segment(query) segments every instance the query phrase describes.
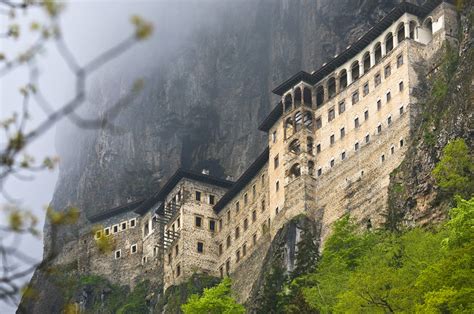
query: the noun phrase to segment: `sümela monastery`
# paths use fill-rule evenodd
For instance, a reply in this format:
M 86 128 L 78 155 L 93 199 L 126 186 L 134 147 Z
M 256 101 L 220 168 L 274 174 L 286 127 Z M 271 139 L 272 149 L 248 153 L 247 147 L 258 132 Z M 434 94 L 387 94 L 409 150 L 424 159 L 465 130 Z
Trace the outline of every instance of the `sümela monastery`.
M 272 240 L 283 225 L 296 216 L 303 214 L 320 224 L 320 235 L 315 241 L 323 243 L 336 219 L 348 213 L 364 228 L 375 228 L 382 223 L 388 204 L 389 175 L 404 159 L 418 107 L 415 90 L 418 82 L 417 67 L 421 64 L 431 73 L 437 72 L 439 57 L 447 43 L 455 46 L 458 23 L 455 7 L 446 1 L 431 1 L 422 7 L 403 1 L 359 39 L 314 72 L 300 71 L 272 91 L 281 98 L 258 128 L 268 135 L 268 146 L 237 180 L 219 178 L 204 170 L 198 172 L 180 169 L 150 198 L 133 202 L 87 217 L 89 223 L 81 229 L 77 242 L 68 245 L 60 257 L 60 263 L 76 262 L 80 273 L 101 275 L 114 283 L 135 286 L 137 278 L 145 278 L 162 284 L 164 291 L 187 280 L 196 272 L 218 277 L 230 276 L 239 288 L 239 300 L 246 301 Z M 114 247 L 103 254 L 96 242 L 109 239 Z

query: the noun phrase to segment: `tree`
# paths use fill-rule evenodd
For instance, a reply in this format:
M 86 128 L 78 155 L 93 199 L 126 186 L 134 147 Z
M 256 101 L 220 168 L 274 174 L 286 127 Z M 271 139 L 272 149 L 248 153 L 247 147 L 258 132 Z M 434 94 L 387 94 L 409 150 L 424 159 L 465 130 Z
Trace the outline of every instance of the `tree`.
M 474 192 L 474 159 L 467 145 L 463 139 L 457 139 L 450 142 L 444 147 L 441 159 L 437 164 L 432 173 L 435 178 L 437 183 L 442 190 L 449 195 L 458 194 L 465 198 L 471 198 Z
M 58 228 L 76 223 L 80 211 L 76 208 L 59 209 L 57 212 L 50 207 L 47 212 L 47 224 L 49 225 L 52 250 L 46 254 L 40 263 L 15 247 L 19 237 L 26 235 L 40 236 L 37 226 L 38 219 L 29 211 L 22 209 L 18 201 L 10 197 L 5 188 L 5 183 L 9 177 L 27 178 L 32 172 L 55 168 L 58 158 L 49 157 L 39 161 L 26 153 L 26 149 L 35 141 L 62 119 L 67 118 L 79 127 L 88 129 L 113 128 L 113 120 L 120 112 L 138 93 L 142 85 L 142 81 L 137 81 L 126 95 L 108 109 L 102 117 L 89 119 L 82 117 L 76 112 L 83 104 L 87 96 L 86 79 L 108 62 L 126 51 L 139 41 L 148 38 L 152 32 L 152 25 L 138 16 L 132 16 L 131 21 L 134 28 L 131 34 L 115 46 L 98 55 L 86 64 L 80 64 L 66 43 L 60 24 L 61 14 L 65 3 L 55 0 L 22 0 L 18 1 L 0 0 L 0 15 L 8 16 L 6 29 L 0 29 L 0 40 L 15 42 L 24 32 L 18 21 L 19 17 L 30 22 L 30 30 L 35 40 L 15 56 L 11 51 L 0 51 L 0 81 L 13 71 L 24 68 L 28 74 L 28 82 L 19 90 L 22 100 L 16 107 L 14 112 L 0 123 L 0 128 L 3 132 L 0 136 L 0 192 L 7 202 L 0 209 L 8 215 L 7 223 L 0 225 L 0 265 L 2 272 L 0 279 L 0 300 L 16 304 L 22 287 L 18 281 L 32 273 L 37 268 L 47 270 L 58 252 L 54 250 Z M 49 103 L 40 86 L 40 55 L 49 49 L 53 45 L 67 66 L 76 84 L 76 89 L 69 102 L 55 105 Z M 36 106 L 46 112 L 46 118 L 35 126 L 30 123 L 32 105 Z M 43 11 L 47 17 L 45 21 L 38 22 L 30 19 L 29 12 L 36 10 Z M 25 287 L 25 296 L 34 294 L 29 287 Z M 9 238 L 17 239 L 11 244 L 7 244 L 3 241 Z M 24 269 L 17 267 L 20 262 Z M 23 49 L 20 44 L 17 49 Z
M 231 295 L 231 278 L 226 277 L 220 284 L 212 288 L 206 288 L 201 296 L 195 294 L 190 296 L 186 303 L 182 305 L 182 309 L 185 314 L 199 314 L 203 313 L 216 314 L 232 314 L 245 313 L 245 308 L 241 305 L 237 303 Z

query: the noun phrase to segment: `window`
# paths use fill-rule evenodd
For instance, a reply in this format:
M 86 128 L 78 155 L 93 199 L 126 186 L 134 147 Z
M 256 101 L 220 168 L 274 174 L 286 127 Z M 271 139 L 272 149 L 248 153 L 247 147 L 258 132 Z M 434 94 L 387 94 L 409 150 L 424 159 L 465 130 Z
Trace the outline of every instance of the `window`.
M 223 246 L 221 242 L 218 247 L 218 253 L 220 257 L 223 253 Z
M 248 224 L 249 226 L 248 222 L 248 218 L 245 218 L 243 225 L 244 226 L 244 230 L 245 232 L 248 228 Z
M 387 119 L 387 123 L 389 127 L 392 123 L 392 118 L 390 115 Z
M 341 101 L 338 105 L 339 114 L 342 114 L 345 110 L 345 102 L 343 101 Z
M 255 233 L 252 237 L 253 245 L 256 245 L 257 241 L 257 234 Z
M 384 70 L 385 79 L 386 78 L 388 78 L 391 74 L 391 66 L 389 65 L 387 65 Z
M 384 162 L 385 160 L 385 155 L 383 155 L 385 154 L 381 155 L 381 162 Z
M 221 218 L 219 221 L 219 231 L 222 231 L 223 227 L 223 222 Z
M 104 234 L 105 236 L 109 236 L 110 234 L 110 228 L 105 228 L 104 230 Z
M 155 246 L 153 249 L 153 256 L 156 257 L 158 256 L 158 247 Z
M 333 108 L 329 109 L 328 114 L 328 122 L 332 121 L 335 117 L 335 110 L 336 109 Z
M 344 138 L 345 134 L 345 128 L 344 127 L 340 129 L 340 135 L 341 139 Z
M 404 108 L 402 105 L 399 109 L 400 116 L 401 115 L 404 113 Z
M 394 152 L 395 149 L 393 145 L 391 147 L 391 154 L 393 155 L 395 151 Z
M 253 185 L 252 190 L 252 196 L 254 200 L 256 197 L 256 185 Z
M 204 243 L 199 241 L 197 243 L 197 252 L 199 253 L 203 253 L 204 247 Z
M 359 128 L 360 126 L 359 118 L 358 117 L 354 119 L 354 126 L 355 128 Z
M 356 142 L 354 146 L 354 150 L 357 151 L 359 150 L 359 142 Z
M 215 230 L 215 220 L 209 220 L 209 230 L 212 232 L 216 231 Z
M 229 275 L 230 271 L 230 260 L 227 260 L 225 266 L 226 264 L 225 268 L 226 266 L 226 274 Z
M 322 168 L 320 168 L 322 167 L 318 168 L 317 175 L 318 173 L 318 177 L 322 175 Z
M 257 214 L 256 210 L 253 210 L 252 215 L 252 221 L 255 222 L 257 218 Z
M 399 90 L 400 92 L 403 91 L 404 87 L 404 84 L 402 80 L 400 83 L 399 81 Z
M 102 236 L 102 231 L 98 230 L 100 231 L 96 231 L 95 234 L 95 239 L 100 239 Z
M 227 223 L 229 224 L 231 220 L 231 213 L 229 209 L 227 212 Z
M 129 221 L 129 226 L 130 228 L 134 228 L 136 225 L 136 218 L 134 218 Z
M 369 84 L 370 83 L 366 82 L 363 87 L 363 94 L 364 96 L 368 95 L 369 91 Z
M 180 228 L 180 219 L 178 216 L 177 221 L 177 228 Z
M 179 277 L 181 273 L 181 269 L 179 263 L 176 268 L 176 277 Z
M 263 212 L 264 211 L 266 207 L 265 206 L 265 200 L 262 200 L 261 203 L 261 211 Z
M 237 227 L 235 229 L 235 239 L 238 239 L 240 236 L 240 229 L 241 228 Z
M 195 219 L 195 226 L 199 228 L 203 227 L 202 226 L 202 217 L 196 216 Z
M 365 143 L 369 143 L 370 141 L 370 136 L 368 133 L 365 137 Z
M 121 250 L 116 250 L 114 256 L 115 254 L 115 259 L 120 259 L 121 257 Z
M 147 263 L 148 259 L 148 256 L 143 256 L 142 260 L 142 264 L 143 264 Z
M 247 250 L 247 245 L 245 242 L 242 247 L 242 256 L 246 256 Z
M 367 121 L 369 117 L 369 112 L 367 109 L 364 113 L 364 120 Z
M 278 168 L 279 164 L 279 157 L 277 154 L 274 158 L 274 169 Z
M 380 111 L 382 106 L 381 100 L 379 100 L 381 99 L 377 100 L 377 110 Z
M 209 195 L 209 203 L 210 205 L 214 205 L 215 203 L 215 196 L 213 195 Z
M 235 209 L 236 213 L 238 213 L 240 209 L 240 202 L 237 201 L 235 205 Z
M 263 187 L 265 183 L 265 174 L 262 174 L 261 178 L 261 182 L 262 186 Z
M 316 129 L 320 129 L 322 126 L 322 121 L 321 117 L 317 117 L 319 118 L 316 118 L 315 123 Z
M 330 160 L 330 165 L 331 169 L 333 166 L 334 168 L 335 162 L 334 158 Z
M 341 160 L 345 160 L 346 158 L 346 153 L 344 150 L 341 154 Z
M 231 244 L 231 237 L 232 236 L 228 235 L 226 241 L 226 247 L 229 248 Z
M 321 144 L 317 144 L 316 148 L 316 152 L 319 153 L 321 152 Z
M 275 185 L 276 192 L 280 191 L 279 190 L 279 181 L 277 181 Z
M 381 77 L 380 73 L 377 73 L 374 78 L 374 83 L 376 87 L 381 84 Z
M 172 262 L 172 255 L 170 252 L 168 255 L 168 264 L 171 264 Z
M 175 248 L 175 256 L 178 256 L 179 254 L 179 245 L 176 245 Z
M 197 201 L 201 201 L 201 192 L 197 191 L 195 193 L 195 200 Z
M 113 228 L 113 233 L 117 233 L 119 230 L 119 226 L 118 225 L 114 225 Z
M 397 57 L 397 68 L 401 67 L 404 63 L 403 56 L 404 55 L 400 55 L 398 56 Z
M 224 276 L 224 270 L 222 265 L 219 269 L 220 273 L 220 277 L 223 278 Z
M 380 123 L 377 128 L 377 132 L 379 135 L 382 131 L 382 127 Z
M 332 146 L 335 142 L 335 137 L 333 133 L 330 137 L 330 143 Z
M 391 98 L 391 92 L 390 91 L 386 93 L 386 101 L 387 103 L 390 102 Z
M 122 231 L 127 229 L 127 222 L 122 222 L 121 225 L 121 229 Z
M 279 207 L 276 207 L 275 211 L 275 215 L 278 215 L 279 211 Z
M 402 138 L 399 143 L 400 147 L 403 147 L 404 145 L 404 141 Z
M 244 205 L 247 205 L 248 203 L 248 195 L 246 192 L 244 195 Z
M 240 250 L 237 250 L 236 253 L 236 262 L 238 263 L 240 260 Z
M 359 99 L 359 94 L 360 93 L 356 92 L 352 94 L 352 102 L 353 106 L 354 104 L 358 103 Z
M 275 143 L 277 138 L 276 136 L 276 132 L 275 130 L 272 134 L 272 142 Z
M 135 245 L 132 245 L 130 250 L 131 252 L 131 254 L 133 254 L 137 253 L 137 244 L 133 244 Z

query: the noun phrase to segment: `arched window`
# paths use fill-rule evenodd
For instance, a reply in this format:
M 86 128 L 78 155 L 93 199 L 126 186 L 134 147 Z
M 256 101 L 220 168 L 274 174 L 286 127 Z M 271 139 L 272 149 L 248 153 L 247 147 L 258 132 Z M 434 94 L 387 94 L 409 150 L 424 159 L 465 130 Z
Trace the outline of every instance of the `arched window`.
M 354 81 L 358 79 L 360 75 L 359 68 L 359 61 L 356 61 L 352 63 L 351 68 L 351 72 L 353 81 Z
M 302 128 L 302 113 L 299 111 L 298 110 L 295 114 L 295 125 L 296 131 L 300 131 Z
M 293 121 L 291 117 L 288 117 L 285 122 L 285 138 L 287 138 L 294 134 L 294 130 Z
M 324 100 L 324 90 L 323 86 L 319 86 L 317 89 L 316 96 L 316 103 L 317 107 L 319 107 L 323 104 Z
M 307 129 L 312 130 L 313 122 L 312 113 L 308 111 L 306 111 L 303 116 L 303 123 L 304 125 Z
M 299 87 L 297 88 L 296 89 L 294 95 L 294 101 L 295 107 L 297 107 L 301 106 L 301 102 L 302 98 L 301 88 Z
M 387 53 L 393 50 L 394 45 L 393 40 L 393 35 L 391 32 L 386 36 L 385 40 L 386 52 Z
M 336 82 L 334 77 L 331 77 L 328 81 L 328 98 L 330 99 L 335 96 L 336 92 Z
M 299 139 L 294 139 L 289 145 L 289 151 L 295 154 L 299 154 L 301 151 L 301 147 Z
M 314 171 L 315 165 L 313 161 L 308 161 L 308 171 L 309 175 L 312 175 L 310 176 L 314 175 Z
M 289 94 L 285 96 L 284 104 L 285 108 L 285 112 L 287 112 L 291 110 L 292 110 L 292 105 L 293 101 L 292 96 L 293 95 Z
M 312 107 L 312 94 L 310 89 L 306 87 L 305 87 L 303 91 L 303 101 L 305 106 Z
M 409 33 L 410 39 L 415 39 L 415 32 L 417 24 L 415 21 L 410 21 L 409 26 Z
M 424 23 L 424 27 L 428 30 L 430 34 L 433 34 L 432 18 L 430 17 L 426 19 Z
M 398 43 L 401 43 L 405 38 L 405 26 L 403 22 L 401 23 L 400 23 L 397 29 L 397 37 Z
M 347 87 L 348 84 L 347 79 L 347 72 L 345 69 L 341 71 L 339 75 L 339 87 L 341 90 L 346 87 Z
M 382 57 L 382 53 L 381 44 L 379 41 L 375 46 L 374 48 L 375 58 L 375 62 L 377 65 L 380 61 Z
M 290 169 L 289 174 L 291 178 L 296 178 L 301 176 L 301 169 L 300 164 L 296 163 Z
M 370 53 L 368 52 L 366 52 L 363 57 L 364 73 L 367 73 L 369 70 L 371 66 L 370 61 Z
M 307 150 L 308 154 L 313 155 L 314 155 L 314 142 L 312 137 L 307 137 Z

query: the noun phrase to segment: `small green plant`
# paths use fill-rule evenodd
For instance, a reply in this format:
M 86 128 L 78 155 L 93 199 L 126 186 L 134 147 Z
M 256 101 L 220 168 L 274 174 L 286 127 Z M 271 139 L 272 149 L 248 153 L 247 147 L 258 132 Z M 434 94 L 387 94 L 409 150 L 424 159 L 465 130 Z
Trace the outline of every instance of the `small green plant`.
M 447 144 L 443 150 L 442 157 L 440 161 L 437 164 L 432 173 L 438 185 L 443 191 L 449 195 L 453 195 L 458 194 L 466 198 L 470 198 L 474 192 L 474 159 L 470 152 L 468 147 L 463 139 L 456 139 Z

